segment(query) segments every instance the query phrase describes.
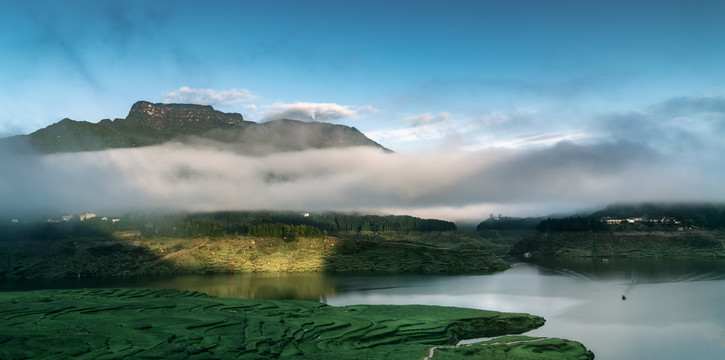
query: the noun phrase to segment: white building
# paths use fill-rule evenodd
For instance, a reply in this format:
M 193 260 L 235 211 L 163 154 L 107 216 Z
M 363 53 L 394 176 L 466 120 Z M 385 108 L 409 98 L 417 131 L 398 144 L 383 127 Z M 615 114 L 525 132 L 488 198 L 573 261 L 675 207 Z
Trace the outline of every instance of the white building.
M 80 221 L 83 221 L 87 219 L 95 218 L 97 214 L 89 212 L 85 212 L 85 213 L 80 214 Z

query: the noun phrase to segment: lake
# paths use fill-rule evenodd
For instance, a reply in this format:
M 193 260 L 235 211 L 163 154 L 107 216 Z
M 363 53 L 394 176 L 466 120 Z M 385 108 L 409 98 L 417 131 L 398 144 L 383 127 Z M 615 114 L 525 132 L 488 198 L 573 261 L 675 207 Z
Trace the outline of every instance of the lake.
M 723 359 L 725 353 L 725 261 L 645 260 L 624 260 L 610 259 L 607 263 L 597 260 L 590 260 L 531 263 L 515 262 L 509 270 L 495 274 L 479 275 L 378 275 L 272 274 L 194 275 L 167 277 L 100 279 L 78 279 L 58 281 L 1 282 L 0 289 L 16 290 L 44 288 L 105 287 L 146 287 L 190 289 L 221 297 L 242 297 L 272 299 L 300 299 L 326 302 L 331 305 L 368 304 L 424 304 L 466 307 L 511 312 L 523 312 L 543 316 L 548 322 L 542 327 L 526 334 L 532 336 L 560 337 L 580 341 L 593 351 L 598 359 Z

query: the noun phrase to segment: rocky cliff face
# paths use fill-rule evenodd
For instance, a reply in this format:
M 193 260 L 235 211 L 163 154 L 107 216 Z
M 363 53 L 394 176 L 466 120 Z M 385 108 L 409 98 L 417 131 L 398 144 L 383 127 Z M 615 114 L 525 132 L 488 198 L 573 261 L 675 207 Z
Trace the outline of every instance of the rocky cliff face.
M 126 119 L 134 119 L 141 120 L 153 128 L 159 130 L 205 130 L 235 126 L 241 125 L 244 120 L 242 115 L 237 113 L 225 113 L 215 110 L 210 106 L 187 104 L 164 104 L 158 103 L 154 104 L 144 101 L 139 101 L 133 105 Z

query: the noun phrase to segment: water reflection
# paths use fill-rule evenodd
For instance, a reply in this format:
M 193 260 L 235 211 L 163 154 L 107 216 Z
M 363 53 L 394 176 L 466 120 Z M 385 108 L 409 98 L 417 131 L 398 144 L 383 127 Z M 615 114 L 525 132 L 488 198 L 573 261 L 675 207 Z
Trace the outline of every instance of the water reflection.
M 325 274 L 313 273 L 292 274 L 284 273 L 267 273 L 265 274 L 238 274 L 221 276 L 217 275 L 193 275 L 181 276 L 157 282 L 148 283 L 147 286 L 152 287 L 170 288 L 194 290 L 218 297 L 290 300 L 327 301 L 327 296 L 334 296 L 337 292 L 334 283 Z
M 646 259 L 606 259 L 606 263 L 601 259 L 541 259 L 531 263 L 538 266 L 543 275 L 551 274 L 581 277 L 592 281 L 629 278 L 639 283 L 650 283 L 725 279 L 725 261 L 721 259 L 711 260 Z
M 397 304 L 416 303 L 468 307 L 502 311 L 531 313 L 543 316 L 547 319 L 545 326 L 532 331 L 527 335 L 563 337 L 580 341 L 594 351 L 598 359 L 725 359 L 725 308 L 721 305 L 725 296 L 725 261 L 643 260 L 611 260 L 605 264 L 600 261 L 580 260 L 570 262 L 518 263 L 506 272 L 485 276 L 433 276 L 426 279 L 410 278 L 405 287 L 389 287 L 368 291 L 348 291 L 342 287 L 339 295 L 329 299 L 329 304 L 342 305 L 359 303 L 378 304 Z M 621 301 L 621 295 L 627 293 L 627 301 Z
M 91 278 L 44 280 L 27 280 L 17 281 L 5 280 L 0 283 L 0 290 L 19 290 L 110 287 L 158 288 L 179 289 L 196 291 L 219 297 L 264 299 L 326 301 L 328 296 L 335 296 L 338 291 L 333 280 L 324 274 L 318 273 L 249 273 L 232 275 L 224 274 L 133 277 L 99 279 Z
M 516 263 L 508 271 L 487 275 L 396 275 L 266 274 L 196 275 L 148 278 L 87 279 L 47 282 L 2 282 L 0 286 L 4 290 L 17 289 L 87 287 L 145 287 L 185 289 L 199 291 L 215 296 L 267 299 L 297 299 L 327 302 L 332 305 L 365 304 L 423 304 L 466 307 L 501 311 L 533 313 L 547 318 L 546 324 L 527 335 L 561 337 L 581 341 L 595 353 L 598 359 L 714 359 L 725 358 L 725 308 L 721 305 L 725 296 L 725 261 L 643 260 L 611 259 L 606 263 L 596 260 L 558 261 L 548 260 L 537 263 Z M 622 293 L 629 298 L 625 301 L 620 300 Z

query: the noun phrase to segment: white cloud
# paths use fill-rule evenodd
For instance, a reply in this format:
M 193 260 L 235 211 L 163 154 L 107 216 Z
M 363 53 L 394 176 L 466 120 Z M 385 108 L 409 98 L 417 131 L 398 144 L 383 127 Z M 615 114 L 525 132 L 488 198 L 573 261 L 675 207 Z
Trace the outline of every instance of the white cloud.
M 477 151 L 487 149 L 503 148 L 512 149 L 520 149 L 544 146 L 552 146 L 560 142 L 569 141 L 580 141 L 588 139 L 594 139 L 599 137 L 599 135 L 587 133 L 539 133 L 535 134 L 529 134 L 517 136 L 512 138 L 508 137 L 503 138 L 485 135 L 479 136 L 473 145 L 461 147 L 462 151 Z
M 343 118 L 356 118 L 368 113 L 378 111 L 368 105 L 358 107 L 347 105 L 341 105 L 333 103 L 325 103 L 297 102 L 289 104 L 278 102 L 272 105 L 264 106 L 267 110 L 264 119 L 267 120 L 288 119 L 308 121 L 325 121 Z
M 474 122 L 458 119 L 454 120 L 452 115 L 442 111 L 441 113 L 434 115 L 427 113 L 403 118 L 403 120 L 411 125 L 410 127 L 381 129 L 369 131 L 365 131 L 365 135 L 378 142 L 388 144 L 395 149 L 397 145 L 420 143 L 425 143 L 427 148 L 431 150 L 430 141 L 435 140 L 439 140 L 447 142 L 446 147 L 450 147 L 450 145 L 461 146 L 465 140 L 461 138 L 464 135 L 470 135 L 474 131 L 478 130 L 480 126 Z
M 446 134 L 437 127 L 427 126 L 422 127 L 405 128 L 393 129 L 384 129 L 365 132 L 365 135 L 377 142 L 382 142 L 391 141 L 398 144 L 402 143 L 411 142 L 442 139 Z
M 251 101 L 258 98 L 247 89 L 235 89 L 223 90 L 192 88 L 184 86 L 177 90 L 170 92 L 165 95 L 164 102 L 167 103 L 178 102 L 217 106 L 222 107 L 230 107 L 237 103 Z
M 428 113 L 412 116 L 404 118 L 404 121 L 410 124 L 415 127 L 420 126 L 428 125 L 446 121 L 452 116 L 446 112 L 442 112 L 435 115 Z
M 380 110 L 373 107 L 369 105 L 364 105 L 359 107 L 358 106 L 357 111 L 361 114 L 372 114 L 381 112 Z

